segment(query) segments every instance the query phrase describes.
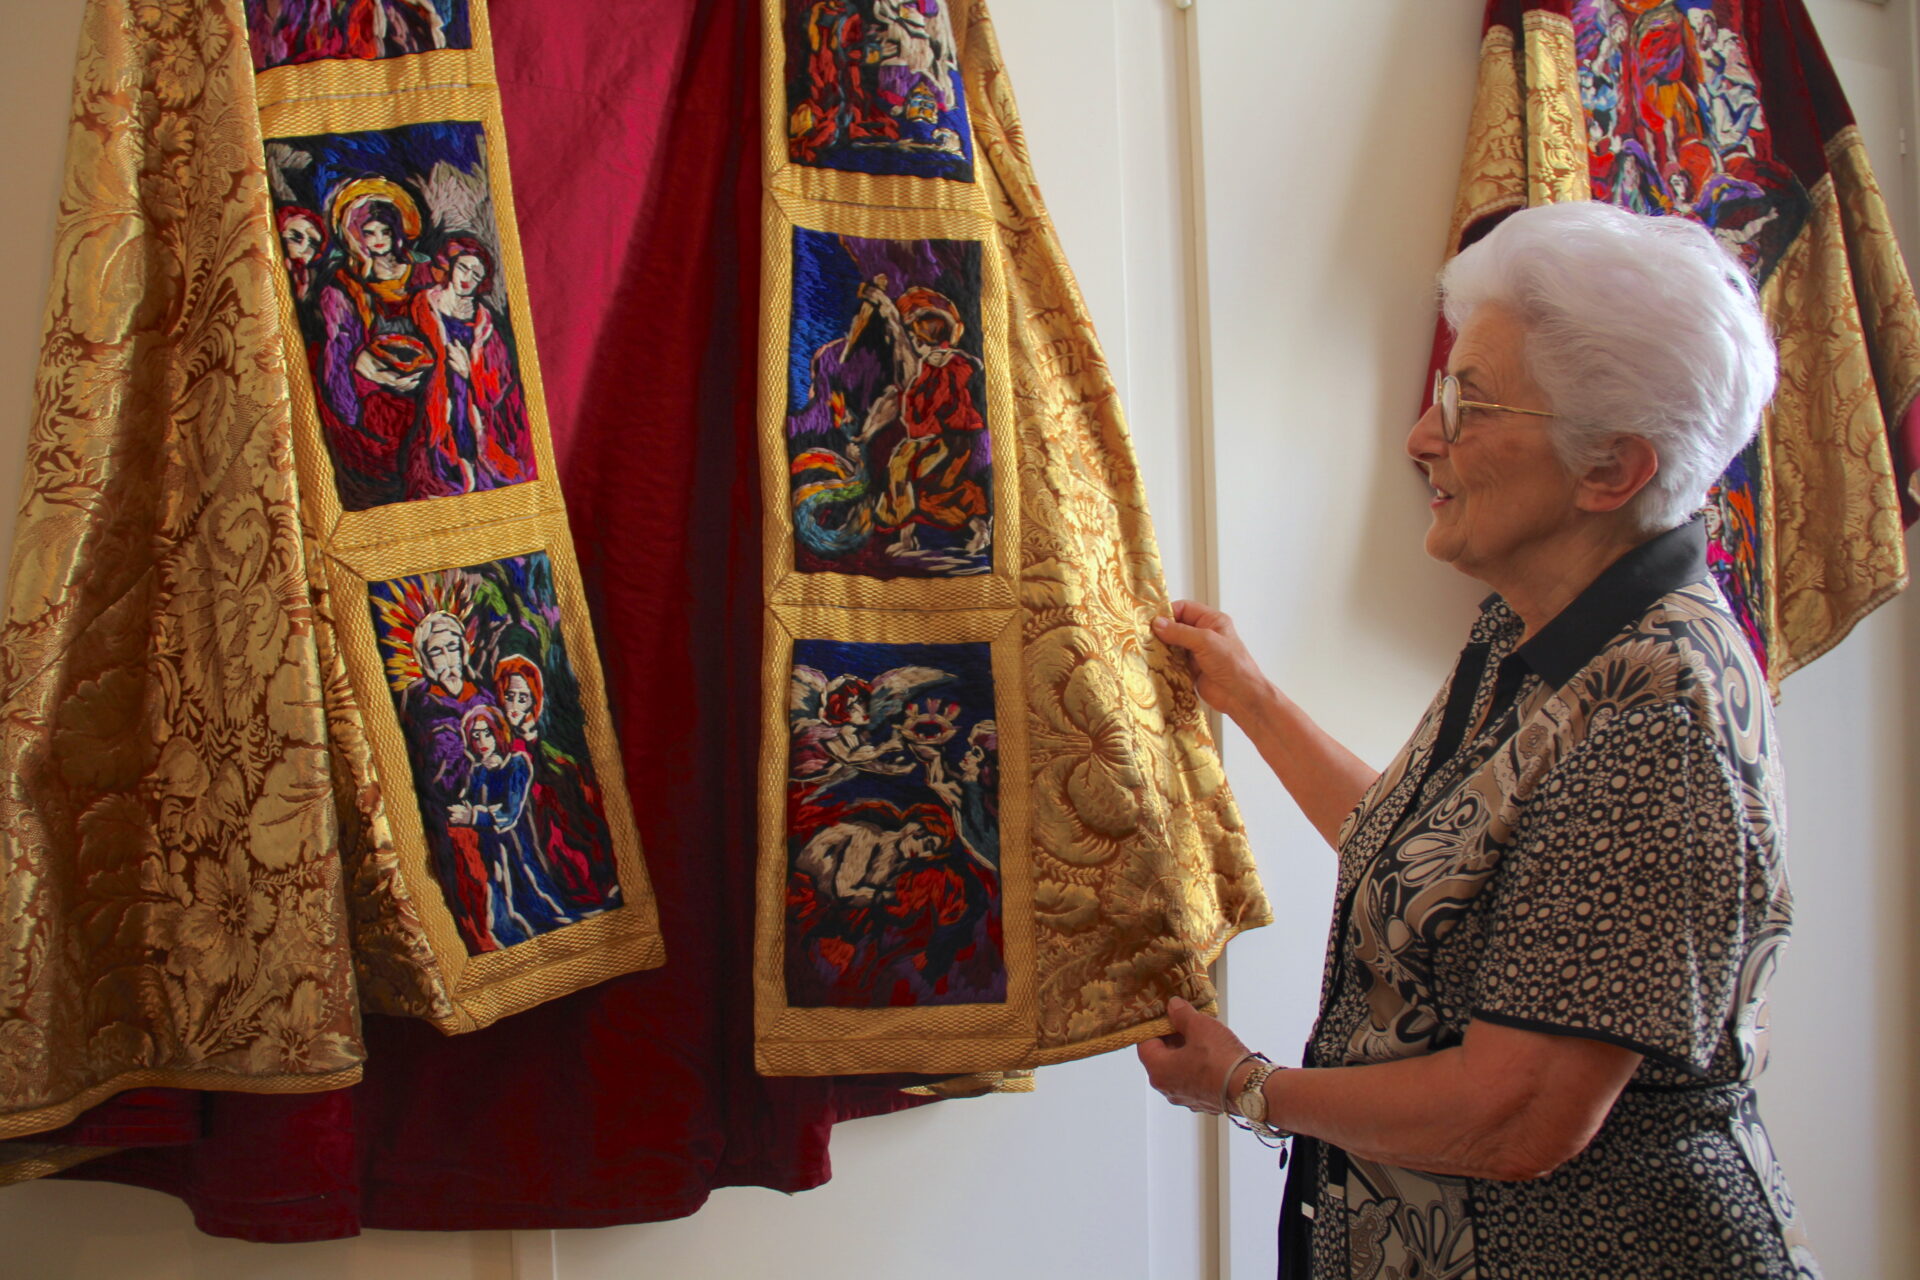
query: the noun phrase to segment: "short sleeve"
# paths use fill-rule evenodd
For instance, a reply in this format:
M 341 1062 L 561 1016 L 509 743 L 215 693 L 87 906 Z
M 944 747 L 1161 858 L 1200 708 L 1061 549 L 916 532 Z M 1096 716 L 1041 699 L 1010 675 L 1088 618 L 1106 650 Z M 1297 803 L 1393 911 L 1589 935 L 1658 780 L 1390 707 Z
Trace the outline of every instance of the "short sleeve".
M 1750 929 L 1760 924 L 1747 902 L 1753 879 L 1736 792 L 1706 727 L 1689 704 L 1676 702 L 1622 709 L 1588 735 L 1547 777 L 1530 802 L 1493 885 L 1487 947 L 1474 990 L 1474 1016 L 1491 1022 L 1612 1041 L 1694 1075 L 1705 1075 L 1725 1032 Z

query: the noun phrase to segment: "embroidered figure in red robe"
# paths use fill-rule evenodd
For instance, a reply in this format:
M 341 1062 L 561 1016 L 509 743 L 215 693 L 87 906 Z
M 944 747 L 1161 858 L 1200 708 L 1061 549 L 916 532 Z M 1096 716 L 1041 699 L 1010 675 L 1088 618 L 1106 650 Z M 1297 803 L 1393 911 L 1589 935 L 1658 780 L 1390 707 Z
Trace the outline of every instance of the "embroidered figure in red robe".
M 421 424 L 406 458 L 406 497 L 414 499 L 483 491 L 534 478 L 531 436 L 522 391 L 509 347 L 491 309 L 480 298 L 495 276 L 493 255 L 473 236 L 454 236 L 446 242 L 431 268 L 435 284 L 411 300 L 412 325 L 425 341 L 433 359 L 420 393 Z
M 865 24 L 850 0 L 816 0 L 806 16 L 808 98 L 793 111 L 790 121 L 790 154 L 797 159 L 811 162 L 823 148 L 854 139 L 886 139 L 897 135 L 897 129 L 885 114 L 873 110 L 864 78 L 867 57 Z
M 888 296 L 884 276 L 861 287 L 860 298 L 884 320 L 890 335 L 895 381 L 877 400 L 856 443 L 863 444 L 897 420 L 906 432 L 887 461 L 885 489 L 874 510 L 876 527 L 899 534 L 887 550 L 896 557 L 919 551 L 914 530 L 919 525 L 968 530 L 971 536 L 962 550 L 969 555 L 983 552 L 991 541 L 986 495 L 970 473 L 975 441 L 986 424 L 975 402 L 973 384 L 978 367 L 973 358 L 955 345 L 964 330 L 958 309 L 947 297 L 921 286 L 906 290 L 897 301 Z
M 342 505 L 351 511 L 403 500 L 408 496 L 402 472 L 402 449 L 419 415 L 419 393 L 434 364 L 434 355 L 415 325 L 413 295 L 433 283 L 429 271 L 410 251 L 421 230 L 421 217 L 413 198 L 397 184 L 382 178 L 360 178 L 344 184 L 329 201 L 335 233 L 348 259 L 320 295 L 322 346 L 315 360 L 319 409 L 326 438 L 333 455 Z

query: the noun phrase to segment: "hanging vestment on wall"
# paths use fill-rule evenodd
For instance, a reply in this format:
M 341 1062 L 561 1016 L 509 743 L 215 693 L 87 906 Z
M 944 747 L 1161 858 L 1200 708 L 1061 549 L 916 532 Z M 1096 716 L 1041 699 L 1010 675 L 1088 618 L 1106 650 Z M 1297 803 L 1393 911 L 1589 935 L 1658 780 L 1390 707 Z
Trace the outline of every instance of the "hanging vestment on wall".
M 1822 654 L 1907 582 L 1902 524 L 1920 515 L 1920 491 L 1904 491 L 1920 462 L 1920 312 L 1856 124 L 1800 0 L 1489 0 L 1477 92 L 1448 249 L 1457 254 L 1517 207 L 1563 200 L 1601 199 L 1640 213 L 1688 217 L 1707 227 L 1751 272 L 1780 350 L 1780 387 L 1755 440 L 1735 461 L 1709 497 L 1710 565 L 1777 692 L 1783 678 Z
M 862 0 L 765 9 L 748 0 L 654 0 L 612 25 L 560 0 L 391 0 L 369 5 L 91 1 L 83 44 L 56 285 L 7 621 L 8 982 L 0 1015 L 5 1177 L 101 1177 L 181 1194 L 205 1230 L 257 1239 L 317 1239 L 370 1227 L 472 1229 L 606 1225 L 689 1214 L 719 1185 L 816 1186 L 834 1121 L 902 1107 L 929 1076 L 1006 1071 L 1157 1035 L 1168 995 L 1211 1000 L 1204 965 L 1267 910 L 1191 688 L 1145 634 L 1165 595 L 1113 389 L 1035 193 L 983 12 Z M 948 164 L 940 175 L 882 158 L 868 187 L 790 194 L 755 138 L 795 120 L 791 82 L 819 111 L 796 147 Z M 914 1021 L 879 1052 L 792 1048 L 816 1031 L 861 1037 L 858 1019 L 763 1035 L 755 1073 L 753 1012 L 770 955 L 799 957 L 779 992 L 803 1017 L 903 1013 Z M 845 357 L 820 375 L 863 409 L 864 439 L 787 431 L 797 333 Z M 867 482 L 830 491 L 850 575 L 777 558 L 812 479 Z M 893 586 L 957 593 L 908 630 L 876 628 Z M 779 821 L 770 838 L 742 795 L 770 797 L 761 752 L 780 755 Z M 797 327 L 800 236 L 817 233 L 812 309 Z M 932 217 L 868 208 L 930 181 Z M 871 471 L 819 478 L 793 466 L 810 450 Z M 809 73 L 778 60 L 811 30 L 828 40 Z

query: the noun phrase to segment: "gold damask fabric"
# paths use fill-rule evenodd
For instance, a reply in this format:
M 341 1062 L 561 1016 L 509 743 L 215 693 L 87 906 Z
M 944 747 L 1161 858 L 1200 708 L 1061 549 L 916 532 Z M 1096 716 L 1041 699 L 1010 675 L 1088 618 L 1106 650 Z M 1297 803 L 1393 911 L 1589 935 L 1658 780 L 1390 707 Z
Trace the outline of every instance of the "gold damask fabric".
M 1902 589 L 1906 580 L 1899 502 L 1889 454 L 1881 397 L 1894 389 L 1878 381 L 1849 258 L 1846 223 L 1838 209 L 1836 171 L 1811 188 L 1812 212 L 1804 229 L 1762 291 L 1763 308 L 1773 326 L 1780 357 L 1780 384 L 1762 425 L 1774 517 L 1772 675 L 1774 683 L 1820 656 L 1844 638 L 1855 622 Z M 1915 356 L 1917 310 L 1880 207 L 1878 224 L 1886 251 L 1894 254 L 1889 271 L 1905 289 L 1904 306 L 1889 307 L 1882 329 L 1893 370 L 1911 378 L 1920 365 Z M 1855 176 L 1865 169 L 1862 153 Z
M 0 1137 L 45 1131 L 118 1090 L 147 1085 L 276 1092 L 334 1089 L 356 1080 L 362 1056 L 329 757 L 330 740 L 280 347 L 267 193 L 247 46 L 237 0 L 95 0 L 87 12 L 57 234 L 57 255 L 0 656 L 6 719 L 0 750 L 8 782 L 0 806 L 7 905 L 0 962 Z
M 1521 76 L 1524 86 L 1528 205 L 1590 199 L 1587 152 L 1573 23 L 1562 15 L 1532 9 L 1523 16 L 1524 50 Z
M 1092 1055 L 1164 1033 L 1168 997 L 1215 1002 L 1206 968 L 1235 933 L 1271 919 L 1191 681 L 1148 628 L 1170 606 L 1135 461 L 1106 364 L 1041 202 L 984 5 L 920 20 L 876 6 L 891 27 L 878 70 L 853 54 L 851 5 L 766 0 L 766 174 L 762 411 L 768 610 L 756 995 L 756 1061 L 768 1075 L 903 1071 L 984 1075 Z
M 1520 77 L 1514 31 L 1506 25 L 1490 25 L 1483 35 L 1475 96 L 1447 241 L 1449 255 L 1461 250 L 1466 229 L 1504 212 L 1525 206 L 1527 199 L 1527 152 Z
M 1752 450 L 1713 492 L 1717 575 L 1760 654 L 1776 698 L 1783 679 L 1838 644 L 1861 618 L 1903 588 L 1908 578 L 1888 424 L 1905 431 L 1920 389 L 1920 311 L 1855 127 L 1818 139 L 1827 173 L 1795 176 L 1784 166 L 1788 136 L 1818 129 L 1813 99 L 1841 96 L 1797 4 L 1746 25 L 1739 2 L 1690 11 L 1612 0 L 1576 7 L 1571 21 L 1560 6 L 1504 0 L 1490 8 L 1447 255 L 1456 254 L 1516 207 L 1555 201 L 1603 198 L 1640 212 L 1688 216 L 1707 224 L 1754 273 L 1781 353 L 1781 384 Z M 1644 55 L 1644 74 L 1625 71 Z

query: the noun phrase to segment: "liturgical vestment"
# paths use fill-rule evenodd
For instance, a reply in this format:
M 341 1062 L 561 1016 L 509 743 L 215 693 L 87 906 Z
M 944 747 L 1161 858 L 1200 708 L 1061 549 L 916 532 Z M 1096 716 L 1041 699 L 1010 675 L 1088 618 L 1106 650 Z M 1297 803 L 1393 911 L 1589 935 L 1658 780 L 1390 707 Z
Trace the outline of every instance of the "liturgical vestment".
M 491 1229 L 607 1225 L 689 1214 L 719 1185 L 804 1189 L 825 1180 L 830 1125 L 941 1095 L 1020 1087 L 1024 1071 L 1162 1034 L 1169 995 L 1212 1003 L 1205 965 L 1268 912 L 1191 683 L 1147 628 L 1168 603 L 1140 483 L 1107 370 L 1039 197 L 983 5 L 942 0 L 649 0 L 611 10 L 534 0 L 91 0 L 82 41 L 54 281 L 5 626 L 6 915 L 0 931 L 0 1129 L 7 1180 L 54 1174 L 115 1180 L 180 1194 L 205 1230 L 263 1240 L 319 1239 L 371 1228 Z

